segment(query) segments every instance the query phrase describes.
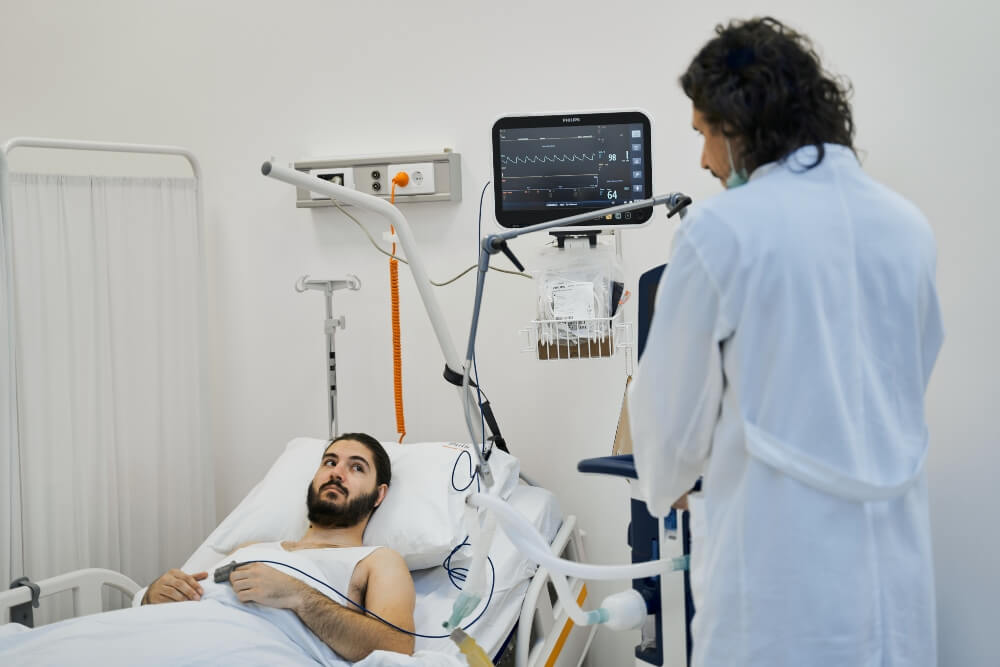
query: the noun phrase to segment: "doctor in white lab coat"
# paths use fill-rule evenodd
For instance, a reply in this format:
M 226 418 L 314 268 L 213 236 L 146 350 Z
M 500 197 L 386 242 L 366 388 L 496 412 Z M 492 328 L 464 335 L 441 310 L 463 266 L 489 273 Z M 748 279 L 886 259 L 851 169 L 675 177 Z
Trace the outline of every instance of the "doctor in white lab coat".
M 726 191 L 695 206 L 676 234 L 671 261 L 659 288 L 647 346 L 629 395 L 638 482 L 653 515 L 665 515 L 702 475 L 705 491 L 691 504 L 698 534 L 693 554 L 696 613 L 693 626 L 694 667 L 920 667 L 937 665 L 934 586 L 925 470 L 928 439 L 923 397 L 943 336 L 935 285 L 935 244 L 927 222 L 914 205 L 865 175 L 851 147 L 854 130 L 845 90 L 823 71 L 807 39 L 771 19 L 721 25 L 680 80 L 693 105 L 694 126 L 706 139 L 701 163 L 727 185 Z

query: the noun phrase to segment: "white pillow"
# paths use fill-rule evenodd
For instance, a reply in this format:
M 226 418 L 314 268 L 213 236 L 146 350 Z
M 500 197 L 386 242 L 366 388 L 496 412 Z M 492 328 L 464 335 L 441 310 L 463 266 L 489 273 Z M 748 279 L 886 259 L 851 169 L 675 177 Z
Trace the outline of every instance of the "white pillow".
M 472 452 L 469 445 L 456 443 L 382 443 L 392 462 L 391 485 L 385 500 L 373 516 L 364 534 L 364 544 L 389 546 L 403 556 L 411 570 L 439 565 L 453 548 L 465 538 L 462 519 L 466 495 L 477 490 L 475 481 L 470 485 Z M 307 527 L 306 490 L 330 441 L 311 438 L 298 438 L 291 441 L 264 477 L 206 540 L 206 544 L 219 553 L 228 554 L 244 543 L 300 539 Z M 495 448 L 489 461 L 501 498 L 507 499 L 518 483 L 519 461 Z

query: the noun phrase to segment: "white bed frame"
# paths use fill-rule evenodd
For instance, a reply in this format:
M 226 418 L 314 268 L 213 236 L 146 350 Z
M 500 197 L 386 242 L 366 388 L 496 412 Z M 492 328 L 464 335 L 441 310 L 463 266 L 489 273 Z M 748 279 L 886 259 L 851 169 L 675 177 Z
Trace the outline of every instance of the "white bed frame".
M 109 586 L 123 592 L 130 600 L 142 587 L 125 575 L 113 570 L 97 568 L 89 568 L 74 571 L 32 583 L 40 587 L 39 599 L 69 590 L 73 591 L 73 601 L 74 617 L 97 613 L 104 611 L 102 600 L 103 587 Z M 32 591 L 26 586 L 19 587 L 0 593 L 0 619 L 5 623 L 9 622 L 10 611 L 13 607 L 32 602 Z
M 528 587 L 515 632 L 515 667 L 580 667 L 596 631 L 596 626 L 579 627 L 569 618 L 550 585 L 548 572 L 539 567 Z M 87 568 L 59 575 L 33 583 L 40 587 L 39 600 L 69 590 L 73 592 L 74 617 L 103 612 L 102 596 L 104 587 L 109 586 L 132 598 L 142 587 L 125 575 L 112 570 L 97 568 Z M 584 560 L 583 540 L 574 515 L 566 517 L 552 544 L 553 553 L 577 561 Z M 32 592 L 26 585 L 0 593 L 0 623 L 8 624 L 12 607 L 32 602 Z M 582 605 L 588 593 L 584 582 L 570 579 L 571 587 Z
M 569 617 L 549 581 L 549 572 L 543 568 L 539 568 L 530 582 L 521 610 L 516 632 L 515 667 L 578 667 L 582 664 L 598 626 L 578 626 Z M 568 515 L 552 543 L 552 552 L 562 557 L 579 562 L 586 561 L 581 533 L 574 515 Z M 582 581 L 570 578 L 570 587 L 577 596 L 577 601 L 582 607 L 588 594 L 588 589 Z

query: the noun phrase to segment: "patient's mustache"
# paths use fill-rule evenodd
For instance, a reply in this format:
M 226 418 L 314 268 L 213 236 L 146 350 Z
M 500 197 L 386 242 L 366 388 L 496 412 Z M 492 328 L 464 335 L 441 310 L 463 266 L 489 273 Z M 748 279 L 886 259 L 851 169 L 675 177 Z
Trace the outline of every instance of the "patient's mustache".
M 340 483 L 334 480 L 325 484 L 320 487 L 320 492 L 321 492 L 328 487 L 334 487 L 341 491 L 341 492 L 345 497 L 348 496 L 348 492 L 346 488 Z

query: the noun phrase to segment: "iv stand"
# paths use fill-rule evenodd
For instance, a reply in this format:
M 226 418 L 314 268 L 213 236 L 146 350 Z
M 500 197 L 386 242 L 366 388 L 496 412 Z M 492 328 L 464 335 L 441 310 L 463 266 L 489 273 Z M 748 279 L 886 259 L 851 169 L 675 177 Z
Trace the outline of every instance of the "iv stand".
M 336 330 L 346 328 L 346 317 L 342 315 L 335 318 L 333 314 L 333 292 L 342 289 L 359 290 L 361 285 L 360 280 L 355 275 L 349 274 L 345 280 L 310 280 L 309 274 L 303 276 L 296 282 L 295 289 L 300 293 L 310 290 L 324 291 L 326 306 L 326 317 L 324 323 L 324 330 L 326 337 L 326 344 L 324 352 L 324 364 L 328 364 L 328 388 L 329 392 L 328 409 L 328 420 L 329 436 L 331 440 L 339 435 L 337 424 L 338 413 L 337 406 L 337 391 L 335 337 Z
M 692 203 L 692 199 L 680 191 L 664 195 L 659 195 L 651 198 L 580 214 L 486 236 L 482 239 L 478 268 L 475 298 L 462 378 L 463 404 L 467 427 L 474 444 L 478 441 L 475 435 L 477 431 L 469 405 L 475 405 L 470 386 L 470 376 L 486 275 L 489 269 L 490 257 L 502 252 L 522 273 L 525 268 L 510 249 L 507 242 L 520 236 L 555 228 L 579 225 L 584 229 L 587 223 L 596 224 L 607 215 L 660 205 L 668 206 L 667 218 L 679 213 L 684 217 L 686 207 Z M 480 455 L 478 470 L 489 488 L 492 481 L 486 460 Z

